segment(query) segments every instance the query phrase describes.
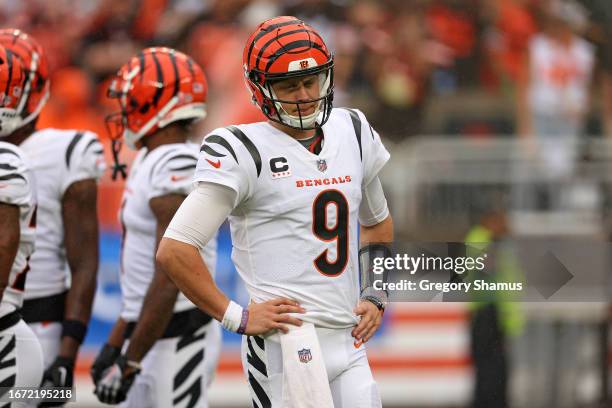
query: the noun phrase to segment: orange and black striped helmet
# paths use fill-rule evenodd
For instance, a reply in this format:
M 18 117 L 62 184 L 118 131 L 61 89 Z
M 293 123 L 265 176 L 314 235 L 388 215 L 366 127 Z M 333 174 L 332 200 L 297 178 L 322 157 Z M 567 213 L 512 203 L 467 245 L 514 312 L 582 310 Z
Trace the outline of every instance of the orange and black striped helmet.
M 46 56 L 40 44 L 31 36 L 18 29 L 9 28 L 0 30 L 0 44 L 10 50 L 20 58 L 26 73 L 26 81 L 24 86 L 23 95 L 18 111 L 23 118 L 21 126 L 25 125 L 38 117 L 49 96 L 50 85 L 48 63 Z
M 19 58 L 9 50 L 0 45 L 0 137 L 6 137 L 22 126 L 22 119 L 18 111 L 22 99 L 24 86 L 26 78 L 26 74 Z
M 107 97 L 117 99 L 120 108 L 119 112 L 107 116 L 106 121 L 109 134 L 113 142 L 113 151 L 115 159 L 114 179 L 118 171 L 125 176 L 124 166 L 118 163 L 118 155 L 123 139 L 131 149 L 137 149 L 137 142 L 174 122 L 187 120 L 196 121 L 206 117 L 206 101 L 208 89 L 206 78 L 201 67 L 188 56 L 174 49 L 163 47 L 151 47 L 143 50 L 121 67 L 107 90 Z
M 119 100 L 120 111 L 107 117 L 111 139 L 117 140 L 124 139 L 130 148 L 136 148 L 136 142 L 173 122 L 184 120 L 195 120 L 204 118 L 206 114 L 207 81 L 201 67 L 188 56 L 173 49 L 162 47 L 152 47 L 142 51 L 121 67 L 108 89 L 107 96 Z
M 291 16 L 282 16 L 270 19 L 259 25 L 247 42 L 243 54 L 243 65 L 246 85 L 251 93 L 254 102 L 270 120 L 298 129 L 311 129 L 322 126 L 328 119 L 332 109 L 333 91 L 333 57 L 318 32 L 303 21 Z M 279 100 L 272 89 L 271 82 L 309 75 L 319 75 L 319 83 L 320 93 L 318 98 L 301 102 Z M 299 104 L 310 104 L 317 101 L 315 112 L 307 116 L 301 116 Z M 288 114 L 282 107 L 281 103 L 298 105 L 298 116 Z

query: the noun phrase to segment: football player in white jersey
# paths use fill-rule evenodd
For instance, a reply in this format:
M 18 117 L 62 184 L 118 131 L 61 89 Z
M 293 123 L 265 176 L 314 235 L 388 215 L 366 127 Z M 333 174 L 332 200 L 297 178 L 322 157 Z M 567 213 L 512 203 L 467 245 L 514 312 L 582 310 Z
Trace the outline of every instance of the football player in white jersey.
M 27 166 L 27 160 L 23 152 L 13 144 L 4 141 L 5 137 L 18 127 L 21 121 L 18 108 L 23 92 L 26 74 L 15 54 L 0 46 L 0 89 L 5 90 L 0 105 L 0 300 L 0 387 L 0 396 L 4 396 L 10 387 L 36 387 L 40 385 L 43 372 L 43 357 L 41 347 L 34 333 L 21 318 L 20 309 L 22 305 L 26 276 L 30 268 L 28 262 L 35 246 L 36 204 L 33 177 Z
M 122 244 L 121 267 L 122 310 L 116 327 L 92 369 L 98 399 L 106 403 L 119 403 L 125 400 L 124 406 L 143 408 L 180 406 L 207 407 L 206 389 L 214 372 L 219 352 L 221 331 L 218 323 L 195 307 L 155 265 L 155 255 L 159 241 L 175 212 L 192 189 L 192 180 L 198 158 L 199 146 L 187 141 L 192 124 L 206 116 L 207 83 L 203 71 L 189 56 L 169 48 L 148 48 L 139 53 L 120 69 L 109 89 L 109 96 L 117 99 L 122 110 L 108 119 L 114 146 L 113 150 L 117 153 L 121 137 L 132 148 L 140 149 L 130 170 L 124 193 L 120 217 L 124 232 Z M 213 271 L 216 260 L 216 240 L 212 240 L 199 255 Z M 124 354 L 117 356 L 125 337 Z
M 23 63 L 27 73 L 22 102 L 17 109 L 23 121 L 6 139 L 18 145 L 27 157 L 37 181 L 37 195 L 38 199 L 36 249 L 31 259 L 22 312 L 24 319 L 37 335 L 43 349 L 45 369 L 44 381 L 47 385 L 71 387 L 73 383 L 73 371 L 79 348 L 86 334 L 95 292 L 98 257 L 97 182 L 105 168 L 103 149 L 95 133 L 83 130 L 35 129 L 38 116 L 49 95 L 48 63 L 43 49 L 33 37 L 17 29 L 1 29 L 0 44 L 15 53 Z
M 361 112 L 350 109 L 332 109 L 333 83 L 333 58 L 319 34 L 311 27 L 294 17 L 284 16 L 265 21 L 255 30 L 246 45 L 243 58 L 246 84 L 268 121 L 217 129 L 204 138 L 195 178 L 199 185 L 187 198 L 173 219 L 159 247 L 157 261 L 181 290 L 203 310 L 222 322 L 226 329 L 248 335 L 243 338 L 243 367 L 251 389 L 253 407 L 381 407 L 381 400 L 367 360 L 364 345 L 379 327 L 386 302 L 386 293 L 374 291 L 360 275 L 360 245 L 365 259 L 372 256 L 370 243 L 391 243 L 393 226 L 378 174 L 390 156 Z M 250 294 L 251 302 L 245 309 L 231 301 L 217 288 L 197 254 L 218 226 L 229 214 L 233 244 L 232 259 Z

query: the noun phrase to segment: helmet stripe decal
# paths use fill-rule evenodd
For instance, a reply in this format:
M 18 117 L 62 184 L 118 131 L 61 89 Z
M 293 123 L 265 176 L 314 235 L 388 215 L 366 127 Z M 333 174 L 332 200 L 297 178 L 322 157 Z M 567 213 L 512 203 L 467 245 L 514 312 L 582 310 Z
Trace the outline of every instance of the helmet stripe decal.
M 213 143 L 218 144 L 225 148 L 233 157 L 235 160 L 237 164 L 239 164 L 236 153 L 235 152 L 231 145 L 225 139 L 220 136 L 216 135 L 212 135 L 203 140 L 207 143 Z
M 247 61 L 251 61 L 250 60 L 255 43 L 257 43 L 259 39 L 269 33 L 273 30 L 285 26 L 295 24 L 303 24 L 303 21 L 295 19 L 297 20 L 292 20 L 281 23 L 271 25 L 267 27 L 261 31 L 255 36 L 250 45 L 248 55 Z
M 144 72 L 145 66 L 145 56 L 143 52 L 141 50 L 138 55 L 139 63 L 139 67 L 140 67 L 139 71 L 141 74 L 140 79 L 141 84 L 145 76 L 142 73 Z
M 180 85 L 180 79 L 177 65 L 176 61 L 176 57 L 174 51 L 169 52 L 169 57 L 171 61 L 174 73 L 174 83 L 173 96 L 175 96 L 178 94 Z
M 264 52 L 268 47 L 279 39 L 286 36 L 302 32 L 304 32 L 308 33 L 310 31 L 304 28 L 301 28 L 301 29 L 285 32 L 278 35 L 272 38 L 265 43 L 260 49 L 258 54 L 256 58 L 255 66 L 259 67 L 259 63 Z
M 30 53 L 33 51 L 31 46 L 27 43 L 25 41 L 19 40 L 19 38 L 17 36 L 13 35 L 13 37 L 12 41 L 14 46 L 19 47 L 23 49 L 25 53 Z
M 153 106 L 157 107 L 158 104 L 164 89 L 162 85 L 164 84 L 163 72 L 155 51 L 150 53 L 154 61 L 156 67 L 157 77 L 158 86 L 156 87 L 156 91 L 153 100 Z
M 193 64 L 193 60 L 192 59 L 188 57 L 186 60 L 187 60 L 188 68 L 190 72 L 192 79 L 196 78 L 195 77 L 195 73 Z
M 257 172 L 258 178 L 261 172 L 262 165 L 261 158 L 260 154 L 258 150 L 251 140 L 238 128 L 234 126 L 229 126 L 225 129 L 227 129 L 242 142 L 250 154 L 254 161 Z
M 319 45 L 308 40 L 300 40 L 287 44 L 282 47 L 271 56 L 265 68 L 265 72 L 269 70 L 271 66 L 278 58 L 286 53 L 288 53 L 292 50 L 309 46 L 314 49 L 318 50 L 326 56 L 324 57 L 328 57 L 324 49 Z

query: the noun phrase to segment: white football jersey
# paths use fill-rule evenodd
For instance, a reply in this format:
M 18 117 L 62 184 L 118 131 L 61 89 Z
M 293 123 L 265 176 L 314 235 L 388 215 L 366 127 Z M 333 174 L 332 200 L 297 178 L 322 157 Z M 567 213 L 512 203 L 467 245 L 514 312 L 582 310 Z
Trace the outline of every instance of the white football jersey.
M 324 145 L 319 155 L 312 154 L 296 140 L 265 122 L 217 129 L 205 137 L 194 180 L 216 183 L 230 187 L 237 192 L 235 207 L 230 217 L 233 246 L 232 259 L 253 301 L 260 302 L 279 297 L 287 297 L 298 301 L 306 310 L 306 314 L 300 317 L 319 326 L 334 328 L 349 327 L 358 322 L 353 310 L 359 300 L 358 230 L 358 211 L 362 197 L 362 188 L 375 178 L 389 158 L 389 154 L 361 112 L 347 109 L 334 109 L 323 127 Z
M 106 167 L 102 146 L 95 132 L 72 130 L 44 129 L 34 133 L 20 145 L 26 156 L 37 181 L 37 193 L 38 201 L 36 250 L 30 261 L 30 270 L 26 286 L 26 299 L 45 297 L 61 293 L 69 288 L 70 274 L 64 243 L 64 230 L 62 212 L 62 199 L 67 189 L 75 182 L 90 179 L 100 179 Z
M 121 317 L 127 321 L 136 321 L 139 316 L 144 298 L 155 271 L 156 235 L 157 221 L 149 205 L 150 199 L 170 194 L 188 195 L 193 188 L 192 180 L 198 156 L 198 145 L 191 143 L 164 144 L 149 152 L 144 148 L 139 151 L 131 167 L 124 192 L 120 214 L 120 220 L 124 231 L 121 258 L 121 274 L 120 279 L 122 294 L 122 306 Z M 204 261 L 213 274 L 216 263 L 216 236 L 202 251 Z M 174 307 L 175 313 L 196 307 L 180 292 Z
M 35 185 L 33 176 L 27 165 L 28 162 L 23 152 L 17 147 L 11 144 L 0 141 L 0 202 L 18 206 L 20 210 L 20 239 L 18 251 L 11 269 L 7 287 L 4 291 L 0 308 L 0 317 L 21 307 L 23 300 L 23 296 L 26 277 L 30 268 L 28 262 L 35 247 L 36 201 L 35 194 Z

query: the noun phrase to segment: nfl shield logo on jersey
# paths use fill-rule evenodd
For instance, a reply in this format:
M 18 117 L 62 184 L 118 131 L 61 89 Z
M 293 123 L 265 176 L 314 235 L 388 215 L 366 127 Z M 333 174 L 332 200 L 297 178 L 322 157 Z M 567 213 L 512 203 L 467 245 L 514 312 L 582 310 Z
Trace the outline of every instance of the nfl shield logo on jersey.
M 303 348 L 305 349 L 298 350 L 298 354 L 300 362 L 305 363 L 307 363 L 311 361 L 312 359 L 312 357 L 310 349 Z
M 322 172 L 325 172 L 327 169 L 327 164 L 325 160 L 323 159 L 321 159 L 317 161 L 318 170 Z

